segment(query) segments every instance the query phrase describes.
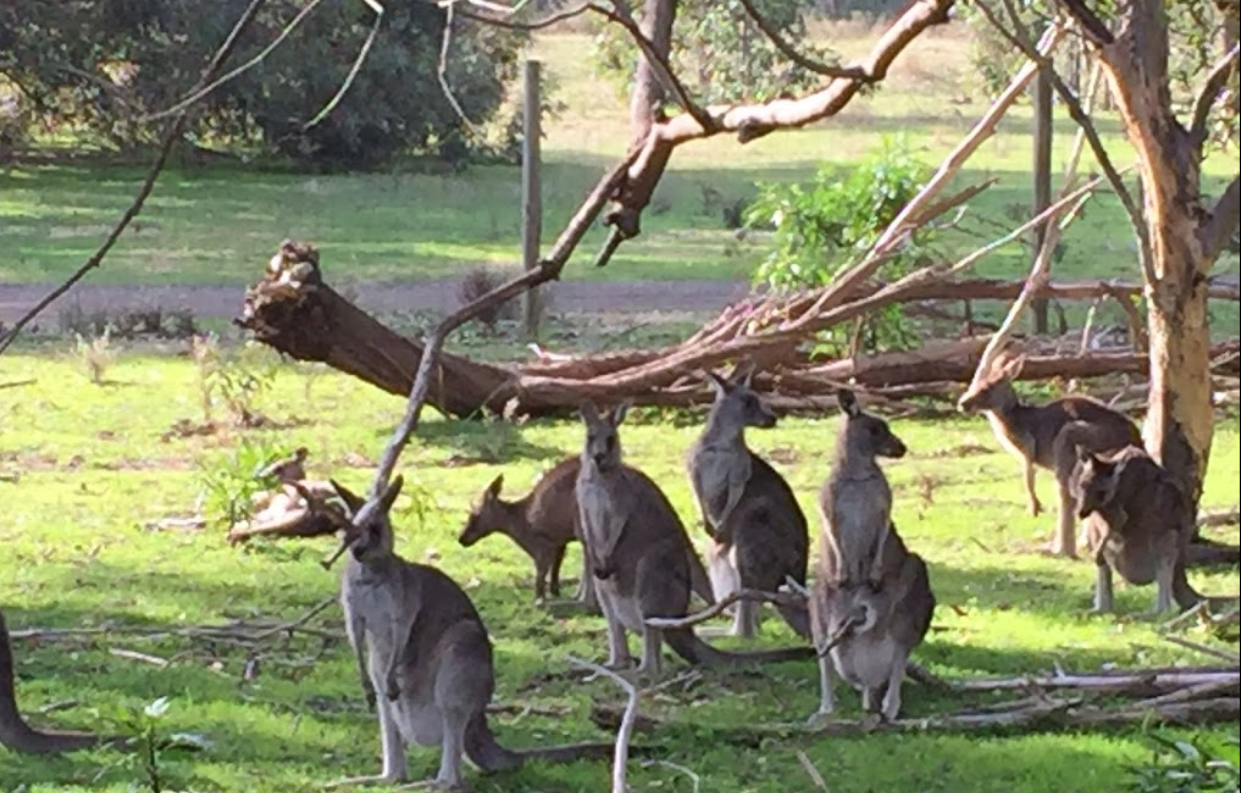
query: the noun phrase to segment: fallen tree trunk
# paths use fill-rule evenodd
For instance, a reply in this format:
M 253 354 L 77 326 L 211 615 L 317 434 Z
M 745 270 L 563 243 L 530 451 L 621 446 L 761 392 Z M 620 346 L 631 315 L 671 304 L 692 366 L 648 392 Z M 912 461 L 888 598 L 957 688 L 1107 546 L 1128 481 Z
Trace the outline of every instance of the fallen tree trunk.
M 630 397 L 636 404 L 681 407 L 709 404 L 712 391 L 693 371 L 712 364 L 729 340 L 718 333 L 698 334 L 682 344 L 653 351 L 629 351 L 582 357 L 545 356 L 540 360 L 513 366 L 489 365 L 446 353 L 439 359 L 429 399 L 433 407 L 447 415 L 467 418 L 481 413 L 544 416 L 574 411 L 583 399 L 614 401 Z M 322 362 L 398 396 L 408 393 L 424 347 L 378 322 L 323 282 L 314 248 L 286 241 L 272 267 L 248 293 L 237 324 L 250 330 L 256 339 L 298 360 Z M 917 350 L 888 352 L 821 363 L 812 362 L 795 336 L 757 347 L 751 354 L 761 373 L 755 383 L 780 413 L 834 408 L 834 394 L 846 381 L 881 405 L 915 396 L 955 396 L 948 383 L 968 383 L 985 346 L 985 337 L 932 343 Z M 1149 369 L 1146 354 L 1129 350 L 1061 352 L 1055 345 L 1030 351 L 1023 379 L 1088 378 L 1117 374 L 1142 375 Z M 850 305 L 875 305 L 881 290 L 893 292 L 891 302 L 921 301 L 934 294 L 961 299 L 960 286 L 968 295 L 1005 298 L 1021 289 L 1021 283 L 989 280 L 939 281 L 928 279 L 900 287 L 869 285 L 836 309 L 842 323 L 855 315 Z M 1083 300 L 1137 288 L 1118 284 L 1049 284 L 1050 293 Z M 730 306 L 710 327 L 744 326 L 746 316 L 771 311 L 772 297 Z M 1218 344 L 1212 355 L 1221 361 L 1236 361 L 1241 343 Z M 1219 286 L 1219 296 L 1228 299 L 1237 289 Z M 659 365 L 677 358 L 676 366 Z

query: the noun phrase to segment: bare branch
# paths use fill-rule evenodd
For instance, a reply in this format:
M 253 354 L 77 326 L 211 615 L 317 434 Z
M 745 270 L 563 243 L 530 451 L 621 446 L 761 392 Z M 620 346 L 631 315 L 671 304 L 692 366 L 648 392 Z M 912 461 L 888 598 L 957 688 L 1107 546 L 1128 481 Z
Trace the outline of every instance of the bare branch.
M 467 116 L 458 101 L 447 79 L 448 60 L 451 47 L 454 17 L 456 2 L 446 4 L 446 16 L 437 69 L 437 78 L 443 93 L 456 113 L 472 134 L 481 135 L 481 131 Z
M 985 2 L 976 2 L 976 6 L 1000 34 L 1043 69 L 1054 90 L 1064 103 L 1071 117 L 1084 133 L 1096 160 L 1125 210 L 1139 245 L 1139 256 L 1144 273 L 1150 283 L 1155 283 L 1154 267 L 1152 261 L 1149 234 L 1141 211 L 1113 163 L 1089 115 L 1083 108 L 1077 97 L 1059 76 L 1052 61 L 1044 56 L 1039 56 L 1036 49 L 1029 39 L 1007 29 Z
M 550 27 L 560 22 L 577 17 L 592 10 L 590 3 L 584 3 L 535 21 L 525 22 L 512 21 L 502 17 L 480 14 L 465 10 L 458 10 L 460 17 L 507 29 L 521 31 L 534 31 Z
M 303 125 L 303 130 L 307 130 L 317 125 L 334 110 L 351 86 L 367 57 L 377 37 L 383 19 L 384 9 L 376 0 L 361 0 L 373 10 L 376 16 L 374 23 L 361 49 L 344 81 L 330 100 L 314 117 Z M 452 21 L 449 17 L 449 26 Z
M 30 311 L 26 312 L 0 340 L 0 354 L 7 350 L 20 332 L 49 305 L 69 290 L 92 270 L 100 265 L 105 257 L 129 225 L 140 213 L 166 163 L 172 148 L 182 135 L 188 115 L 188 104 L 179 110 L 165 131 L 158 152 L 145 177 L 135 198 L 95 253 L 67 279 L 36 304 Z M 238 19 L 228 36 L 211 58 L 196 85 L 200 86 L 211 83 L 237 46 L 242 36 L 267 0 L 251 0 L 250 4 Z
M 1214 262 L 1237 231 L 1241 217 L 1241 175 L 1237 175 L 1231 182 L 1217 200 L 1211 211 L 1211 217 L 1204 225 L 1200 233 L 1204 256 L 1207 257 L 1208 262 Z
M 689 628 L 707 621 L 720 614 L 739 601 L 743 600 L 755 602 L 788 605 L 805 604 L 805 598 L 797 595 L 768 592 L 751 589 L 738 589 L 700 612 L 678 618 L 650 618 L 645 621 L 647 625 L 654 628 L 667 629 Z
M 741 0 L 744 9 L 759 29 L 783 55 L 795 64 L 811 72 L 833 78 L 867 80 L 873 79 L 858 67 L 844 67 L 822 63 L 802 53 L 788 41 L 764 19 L 751 0 Z
M 613 771 L 611 793 L 629 793 L 626 782 L 629 747 L 638 714 L 639 692 L 634 684 L 614 671 L 571 655 L 568 660 L 574 665 L 592 671 L 613 681 L 628 694 L 628 701 L 617 733 L 613 763 Z
M 305 19 L 323 0 L 311 0 L 280 32 L 276 38 L 249 60 L 220 77 L 209 82 L 205 85 L 197 86 L 183 99 L 167 109 L 146 116 L 141 119 L 144 123 L 161 119 L 179 113 L 197 102 L 224 84 L 234 79 L 263 62 Z
M 1239 45 L 1234 43 L 1230 50 L 1213 66 L 1194 102 L 1189 128 L 1190 137 L 1196 141 L 1204 141 L 1207 136 L 1207 126 L 1211 109 L 1219 93 L 1225 86 L 1233 70 L 1237 68 L 1239 53 Z
M 1088 8 L 1083 0 L 1059 0 L 1059 4 L 1066 9 L 1070 16 L 1074 18 L 1081 26 L 1088 39 L 1097 46 L 1105 46 L 1114 43 L 1115 38 L 1104 21 Z

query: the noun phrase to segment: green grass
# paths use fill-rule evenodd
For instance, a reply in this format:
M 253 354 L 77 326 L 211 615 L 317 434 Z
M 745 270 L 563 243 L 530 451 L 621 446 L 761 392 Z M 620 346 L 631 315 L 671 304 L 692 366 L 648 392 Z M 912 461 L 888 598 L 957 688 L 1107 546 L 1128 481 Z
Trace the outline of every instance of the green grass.
M 213 623 L 235 617 L 290 619 L 335 591 L 338 580 L 317 565 L 332 541 L 293 541 L 229 548 L 218 528 L 196 533 L 146 530 L 146 522 L 191 510 L 199 484 L 195 464 L 229 454 L 238 437 L 160 438 L 177 419 L 199 419 L 195 370 L 187 359 L 122 353 L 103 386 L 91 385 L 73 362 L 52 355 L 0 357 L 0 383 L 36 377 L 35 384 L 0 391 L 0 473 L 22 471 L 20 485 L 1 482 L 0 599 L 12 629 L 114 624 L 162 626 Z M 1141 613 L 1151 605 L 1152 590 L 1120 586 L 1116 617 L 1088 616 L 1093 566 L 1038 555 L 1055 518 L 1027 516 L 1016 466 L 996 445 L 983 421 L 894 422 L 912 453 L 886 466 L 896 493 L 896 520 L 909 544 L 927 559 L 940 606 L 918 660 L 944 676 L 1010 675 L 1051 670 L 1201 661 L 1161 639 Z M 345 774 L 373 773 L 379 760 L 375 723 L 362 701 L 335 607 L 317 621 L 340 639 L 275 641 L 263 649 L 259 678 L 243 682 L 244 651 L 186 640 L 141 641 L 118 635 L 58 643 L 17 643 L 20 701 L 28 714 L 52 702 L 73 701 L 71 708 L 34 718 L 39 724 L 92 725 L 95 710 L 138 709 L 161 695 L 173 698 L 164 729 L 205 735 L 213 746 L 202 754 L 168 754 L 163 765 L 168 789 L 207 791 L 302 791 Z M 1150 756 L 1137 730 L 1032 735 L 809 737 L 790 726 L 812 713 L 818 697 L 815 666 L 805 661 L 744 673 L 704 672 L 702 683 L 686 692 L 674 688 L 642 705 L 668 725 L 643 739 L 661 760 L 693 770 L 706 792 L 776 793 L 812 789 L 795 756 L 803 749 L 838 793 L 896 790 L 977 793 L 996 791 L 1114 793 L 1127 766 Z M 465 587 L 483 615 L 496 647 L 497 701 L 533 710 L 494 718 L 502 741 L 517 747 L 575 740 L 610 740 L 587 718 L 592 702 L 620 705 L 621 694 L 606 680 L 582 684 L 566 676 L 568 653 L 599 660 L 606 654 L 601 618 L 553 618 L 532 603 L 532 564 L 500 537 L 466 551 L 454 541 L 472 499 L 502 469 L 513 492 L 524 490 L 542 468 L 578 448 L 583 431 L 576 422 L 532 422 L 517 428 L 429 419 L 400 466 L 426 510 L 420 523 L 411 497 L 396 506 L 399 550 L 408 558 L 437 564 Z M 311 473 L 361 487 L 404 405 L 346 376 L 303 365 L 282 367 L 259 407 L 274 419 L 308 421 L 277 435 L 250 432 L 285 447 L 311 447 Z M 139 764 L 101 751 L 44 759 L 0 753 L 0 790 L 130 791 L 143 782 Z M 751 433 L 752 446 L 775 457 L 810 515 L 834 443 L 835 419 L 786 419 L 776 430 Z M 628 459 L 658 480 L 691 527 L 691 497 L 680 460 L 698 428 L 639 411 L 622 432 Z M 481 793 L 599 791 L 606 785 L 606 766 L 583 762 L 470 780 Z M 1236 418 L 1219 425 L 1204 504 L 1235 505 L 1241 465 Z M 973 700 L 950 697 L 907 684 L 906 714 L 913 717 L 958 711 Z M 633 766 L 634 790 L 691 791 L 690 780 L 669 766 Z M 1193 572 L 1194 585 L 1211 594 L 1237 593 L 1237 572 Z M 119 647 L 177 660 L 164 669 L 110 655 Z M 787 629 L 771 620 L 764 623 L 762 645 L 791 643 Z M 413 750 L 413 773 L 433 773 L 436 751 Z M 839 688 L 844 714 L 858 714 L 858 696 Z M 576 555 L 570 554 L 566 575 L 576 576 Z M 752 733 L 763 724 L 773 727 L 760 741 Z M 1050 484 L 1044 475 L 1039 487 L 1050 504 Z M 564 716 L 537 715 L 551 708 L 565 708 Z
M 90 280 L 99 284 L 182 283 L 241 284 L 253 281 L 282 237 L 312 240 L 322 247 L 327 277 L 333 282 L 455 277 L 475 262 L 516 263 L 520 244 L 520 173 L 516 166 L 478 166 L 461 175 L 394 173 L 330 176 L 264 172 L 260 167 L 172 169 L 164 174 L 146 211 Z M 875 148 L 881 135 L 902 132 L 930 165 L 936 165 L 985 109 L 966 56 L 970 44 L 962 29 L 948 28 L 912 45 L 873 95 L 856 99 L 839 117 L 803 130 L 773 135 L 742 147 L 726 135 L 680 148 L 643 219 L 644 235 L 624 246 L 610 267 L 600 270 L 588 266 L 604 235 L 598 228 L 588 236 L 564 276 L 577 279 L 746 279 L 767 249 L 762 234 L 740 243 L 703 196 L 709 186 L 728 201 L 753 194 L 757 181 L 806 179 L 824 161 L 845 170 Z M 132 197 L 143 172 L 137 168 L 68 166 L 15 167 L 0 178 L 0 282 L 57 281 L 88 257 Z M 539 38 L 534 53 L 544 59 L 568 110 L 547 124 L 544 177 L 545 239 L 550 243 L 590 188 L 627 147 L 626 102 L 590 71 L 587 35 L 558 34 Z M 971 205 L 970 233 L 949 234 L 948 255 L 968 250 L 1027 216 L 1030 200 L 1030 109 L 1018 106 L 976 154 L 958 180 L 962 185 L 995 176 L 1000 181 Z M 1057 274 L 1077 278 L 1138 277 L 1132 235 L 1115 199 L 1102 195 L 1067 235 L 1068 253 Z M 978 273 L 1013 277 L 1027 269 L 1028 254 L 1015 245 L 982 262 Z M 866 51 L 878 32 L 847 25 L 826 29 L 833 46 L 849 54 Z M 1122 166 L 1133 158 L 1114 117 L 1101 114 L 1099 124 L 1107 147 Z M 1054 168 L 1063 170 L 1074 128 L 1063 115 L 1057 122 Z M 1209 187 L 1214 191 L 1236 168 L 1222 155 L 1207 162 Z M 1221 268 L 1236 270 L 1235 256 Z M 1082 169 L 1095 168 L 1087 154 Z

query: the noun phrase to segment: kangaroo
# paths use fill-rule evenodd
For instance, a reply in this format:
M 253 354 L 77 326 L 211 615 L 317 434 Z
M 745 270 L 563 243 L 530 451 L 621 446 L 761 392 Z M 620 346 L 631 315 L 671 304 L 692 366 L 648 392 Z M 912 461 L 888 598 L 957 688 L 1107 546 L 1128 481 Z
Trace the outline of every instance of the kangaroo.
M 709 665 L 780 661 L 812 657 L 813 649 L 808 647 L 738 654 L 717 650 L 697 637 L 691 628 L 659 629 L 646 625 L 650 618 L 678 618 L 686 615 L 690 596 L 690 574 L 687 553 L 688 537 L 684 527 L 663 491 L 647 475 L 623 463 L 618 429 L 629 407 L 625 402 L 602 416 L 594 404 L 586 401 L 580 409 L 586 429 L 577 489 L 582 528 L 600 603 L 606 621 L 609 647 L 608 666 L 618 668 L 630 662 L 626 631 L 638 632 L 644 641 L 638 675 L 658 676 L 660 669 L 660 651 L 663 640 L 688 663 Z
M 534 560 L 536 567 L 536 598 L 543 598 L 546 587 L 543 582 L 550 575 L 550 594 L 559 596 L 559 571 L 569 541 L 581 540 L 576 484 L 581 463 L 580 456 L 576 455 L 560 462 L 538 481 L 531 493 L 514 503 L 499 498 L 503 485 L 503 475 L 498 476 L 482 494 L 459 537 L 461 546 L 469 547 L 492 533 L 498 532 L 509 536 Z M 704 567 L 691 547 L 687 547 L 693 590 L 709 604 L 713 603 L 710 580 Z M 582 577 L 576 599 L 592 610 L 599 608 L 584 544 L 582 541 Z
M 1079 448 L 1078 462 L 1070 485 L 1078 517 L 1086 522 L 1087 539 L 1097 566 L 1094 611 L 1105 613 L 1113 610 L 1112 570 L 1116 571 L 1127 582 L 1136 586 L 1156 582 L 1155 614 L 1165 612 L 1175 603 L 1182 609 L 1192 608 L 1202 598 L 1189 584 L 1186 571 L 1185 554 L 1193 535 L 1194 524 L 1192 508 L 1182 489 L 1162 467 L 1141 448 L 1129 447 L 1111 455 L 1097 456 L 1085 448 Z
M 1128 417 L 1089 397 L 1079 396 L 1063 397 L 1042 406 L 1029 405 L 1019 399 L 1011 384 L 1024 366 L 1024 355 L 997 363 L 958 400 L 958 408 L 967 413 L 983 412 L 987 418 L 1000 445 L 1022 462 L 1024 480 L 1030 513 L 1036 517 L 1043 511 L 1035 490 L 1036 466 L 1052 471 L 1057 481 L 1059 506 L 1058 525 L 1051 547 L 1052 553 L 1072 558 L 1076 556 L 1072 499 L 1068 489 L 1075 461 L 1074 445 L 1084 445 L 1096 453 L 1106 453 L 1142 443 L 1139 429 Z M 1077 424 L 1073 439 L 1061 439 L 1061 434 L 1069 424 Z
M 833 669 L 853 687 L 861 691 L 863 708 L 869 712 L 879 711 L 887 721 L 896 720 L 901 708 L 901 689 L 904 676 L 910 665 L 910 653 L 925 639 L 937 603 L 930 586 L 927 566 L 921 557 L 909 551 L 892 524 L 883 547 L 884 562 L 876 580 L 851 581 L 834 584 L 826 574 L 817 577 L 811 595 L 811 618 L 816 647 L 823 653 L 819 660 L 821 698 L 817 716 L 830 714 L 835 707 Z
M 468 548 L 490 534 L 498 532 L 507 535 L 535 562 L 535 595 L 537 600 L 543 600 L 548 592 L 557 598 L 560 594 L 560 572 L 569 542 L 580 539 L 575 485 L 580 461 L 576 456 L 561 461 L 543 476 L 528 495 L 516 501 L 506 501 L 500 497 L 504 478 L 502 473 L 489 485 L 473 508 L 459 537 L 459 544 Z M 589 605 L 595 605 L 592 577 L 589 573 L 583 544 L 583 571 L 577 599 Z
M 16 700 L 14 666 L 10 638 L 2 611 L 0 611 L 0 744 L 14 751 L 29 753 L 53 753 L 66 752 L 106 745 L 119 746 L 124 744 L 124 738 L 108 737 L 86 732 L 39 731 L 29 726 L 18 709 Z
M 438 569 L 404 560 L 394 552 L 394 534 L 388 514 L 404 482 L 398 475 L 377 501 L 365 501 L 339 484 L 332 483 L 351 513 L 345 539 L 350 554 L 342 574 L 341 601 L 346 617 L 346 628 L 368 702 L 377 704 L 382 746 L 382 771 L 376 776 L 344 780 L 341 784 L 406 781 L 407 775 L 406 745 L 441 746 L 441 760 L 435 783 L 449 788 L 461 785 L 463 753 L 485 773 L 517 768 L 530 758 L 561 762 L 611 755 L 612 744 L 585 744 L 517 752 L 501 747 L 488 725 L 486 709 L 494 693 L 495 677 L 492 646 L 485 626 L 469 597 L 454 581 Z
M 925 638 L 936 606 L 925 562 L 906 548 L 891 519 L 892 492 L 876 457 L 903 458 L 907 448 L 884 421 L 863 411 L 850 390 L 837 393 L 843 416 L 836 447 L 834 466 L 819 495 L 823 525 L 818 569 L 810 604 L 813 638 L 820 654 L 821 700 L 818 715 L 826 715 L 834 709 L 832 668 L 863 693 L 863 707 L 872 712 L 879 706 L 878 695 L 883 692 L 882 715 L 889 720 L 897 718 L 901 705 L 901 684 L 913 649 Z
M 730 381 L 708 371 L 716 395 L 702 435 L 691 448 L 687 461 L 688 474 L 702 513 L 703 524 L 711 540 L 708 549 L 708 561 L 715 599 L 723 599 L 740 587 L 774 591 L 789 578 L 805 586 L 809 546 L 807 520 L 786 480 L 767 462 L 747 448 L 743 434 L 747 426 L 771 428 L 778 419 L 751 388 L 751 371 Z M 757 632 L 758 603 L 743 600 L 735 606 L 732 634 L 749 638 Z M 792 607 L 778 607 L 780 614 L 799 636 L 810 638 L 808 611 Z

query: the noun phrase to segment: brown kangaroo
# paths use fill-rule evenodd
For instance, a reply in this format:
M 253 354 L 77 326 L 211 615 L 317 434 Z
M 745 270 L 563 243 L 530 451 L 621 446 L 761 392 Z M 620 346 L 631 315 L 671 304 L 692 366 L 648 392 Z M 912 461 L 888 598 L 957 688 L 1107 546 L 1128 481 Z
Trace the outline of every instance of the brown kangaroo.
M 398 476 L 378 500 L 366 502 L 344 487 L 333 483 L 350 510 L 351 522 L 344 537 L 350 553 L 342 575 L 341 600 L 346 617 L 346 627 L 368 700 L 377 701 L 382 750 L 382 770 L 378 776 L 345 780 L 339 784 L 404 781 L 407 777 L 406 745 L 441 746 L 441 760 L 435 783 L 449 788 L 461 785 L 463 754 L 485 773 L 513 769 L 533 758 L 556 762 L 611 756 L 612 744 L 586 744 L 513 752 L 499 744 L 489 726 L 486 710 L 495 690 L 493 651 L 487 630 L 469 597 L 453 580 L 436 568 L 406 561 L 394 553 L 394 535 L 388 514 L 404 480 Z
M 686 458 L 689 477 L 702 512 L 703 524 L 711 539 L 707 554 L 714 595 L 719 601 L 739 588 L 775 591 L 790 578 L 804 587 L 809 553 L 807 520 L 787 482 L 771 465 L 747 448 L 744 437 L 745 427 L 773 428 L 778 419 L 749 385 L 752 372 L 747 371 L 729 381 L 708 371 L 716 395 L 704 430 Z M 750 638 L 757 632 L 758 604 L 741 600 L 735 607 L 732 634 Z M 799 636 L 810 638 L 808 613 L 804 608 L 777 606 L 779 613 Z
M 1192 507 L 1181 488 L 1171 476 L 1141 448 L 1129 447 L 1112 455 L 1098 456 L 1085 449 L 1079 449 L 1079 461 L 1070 484 L 1078 516 L 1085 521 L 1088 541 L 1097 565 L 1095 608 L 1096 612 L 1111 612 L 1113 608 L 1112 570 L 1116 571 L 1127 582 L 1138 586 L 1156 582 L 1155 614 L 1167 611 L 1174 603 L 1182 609 L 1192 608 L 1202 598 L 1188 583 L 1185 556 L 1194 528 Z
M 684 618 L 689 605 L 690 585 L 686 530 L 663 491 L 645 474 L 623 463 L 618 428 L 626 413 L 627 402 L 601 416 L 595 404 L 587 402 L 580 408 L 587 431 L 577 489 L 583 531 L 596 580 L 596 589 L 607 625 L 610 666 L 617 667 L 630 663 L 626 631 L 638 632 L 644 640 L 639 675 L 659 675 L 661 642 L 666 639 L 670 647 L 688 663 L 709 665 L 780 661 L 813 657 L 812 647 L 745 653 L 719 651 L 697 637 L 691 628 L 661 629 L 647 625 L 649 618 Z
M 561 461 L 539 479 L 530 493 L 514 502 L 501 499 L 504 476 L 500 475 L 484 490 L 479 500 L 473 508 L 459 537 L 460 544 L 467 548 L 493 533 L 508 535 L 535 563 L 535 597 L 541 601 L 549 593 L 558 598 L 560 594 L 560 572 L 569 542 L 580 539 L 575 485 L 580 462 L 576 456 Z M 592 579 L 589 573 L 583 544 L 583 573 L 576 598 L 589 606 L 596 605 Z
M 862 693 L 865 710 L 879 710 L 882 692 L 882 716 L 895 720 L 901 707 L 901 687 L 912 650 L 923 641 L 930 625 L 936 603 L 924 560 L 908 550 L 891 520 L 892 493 L 876 456 L 901 458 L 907 448 L 882 419 L 864 412 L 851 392 L 843 390 L 837 395 L 844 415 L 838 437 L 833 468 L 819 495 L 823 525 L 817 574 L 811 597 L 811 623 L 820 657 L 821 703 L 816 717 L 834 710 L 833 669 Z
M 1106 453 L 1142 443 L 1139 429 L 1128 417 L 1089 397 L 1079 396 L 1063 397 L 1042 406 L 1029 405 L 1020 400 L 1012 386 L 1024 363 L 1024 355 L 998 362 L 959 399 L 958 406 L 965 413 L 983 412 L 1001 446 L 1021 460 L 1030 513 L 1036 516 L 1043 511 L 1035 490 L 1036 466 L 1052 471 L 1057 481 L 1059 509 L 1057 530 L 1053 538 L 1052 553 L 1068 557 L 1076 557 L 1073 508 L 1069 485 L 1075 463 L 1075 447 L 1084 446 L 1095 453 Z M 1067 437 L 1061 436 L 1071 424 Z
M 0 611 L 0 744 L 14 751 L 29 753 L 60 753 L 104 745 L 119 746 L 124 744 L 124 738 L 107 737 L 85 732 L 40 731 L 29 726 L 18 709 L 16 700 L 14 668 L 10 637 L 2 611 Z

